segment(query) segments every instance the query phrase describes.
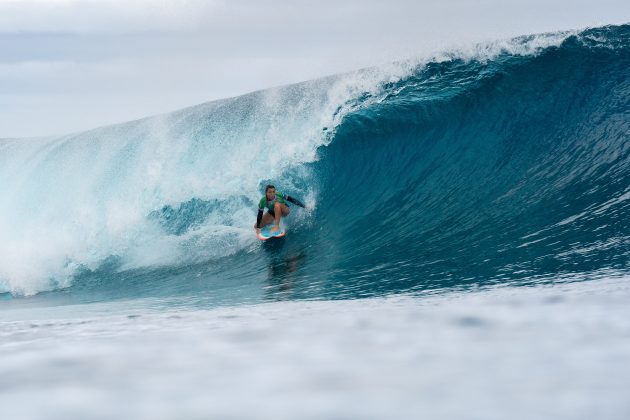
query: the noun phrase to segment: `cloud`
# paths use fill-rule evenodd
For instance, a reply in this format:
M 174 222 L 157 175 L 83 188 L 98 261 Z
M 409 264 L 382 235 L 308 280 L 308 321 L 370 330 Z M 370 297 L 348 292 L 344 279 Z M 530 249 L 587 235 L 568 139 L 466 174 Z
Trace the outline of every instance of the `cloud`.
M 222 1 L 177 0 L 165 1 L 139 0 L 128 1 L 120 0 L 28 0 L 12 1 L 0 0 L 0 32 L 7 33 L 41 32 L 48 33 L 122 33 L 134 33 L 152 31 L 181 31 L 195 28 L 202 23 L 203 19 L 217 7 L 221 7 Z
M 0 0 L 0 137 L 42 135 L 89 128 L 93 126 L 136 118 L 193 104 L 258 89 L 305 80 L 413 56 L 422 56 L 449 46 L 532 33 L 630 21 L 630 13 L 625 0 L 602 0 L 596 4 L 585 0 L 533 0 L 508 2 L 499 0 L 451 0 L 447 2 L 407 0 L 378 1 L 374 0 L 304 0 L 300 1 L 268 0 L 134 0 Z

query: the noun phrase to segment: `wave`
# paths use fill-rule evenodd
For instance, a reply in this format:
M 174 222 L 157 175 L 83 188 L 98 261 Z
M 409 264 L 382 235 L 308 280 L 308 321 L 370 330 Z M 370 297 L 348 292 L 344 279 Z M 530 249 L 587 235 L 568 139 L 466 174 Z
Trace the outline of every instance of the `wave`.
M 630 24 L 569 32 L 527 36 L 439 54 L 199 105 L 169 114 L 55 138 L 0 140 L 0 256 L 0 290 L 16 295 L 30 295 L 47 290 L 97 288 L 120 297 L 158 290 L 167 295 L 192 286 L 200 275 L 209 280 L 198 286 L 214 297 L 227 290 L 235 299 L 246 300 L 235 290 L 260 276 L 267 277 L 271 291 L 291 285 L 291 297 L 346 297 L 527 279 L 581 275 L 609 270 L 626 272 L 630 261 L 630 92 Z M 308 202 L 310 211 L 294 210 L 288 220 L 290 233 L 282 242 L 260 244 L 252 233 L 257 201 L 267 182 Z

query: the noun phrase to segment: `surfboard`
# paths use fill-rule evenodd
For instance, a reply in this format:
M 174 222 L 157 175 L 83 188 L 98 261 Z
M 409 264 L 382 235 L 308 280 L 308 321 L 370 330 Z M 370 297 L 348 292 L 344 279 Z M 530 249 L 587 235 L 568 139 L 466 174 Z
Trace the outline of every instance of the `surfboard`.
M 275 225 L 272 223 L 262 228 L 259 233 L 256 234 L 258 238 L 263 241 L 267 240 L 271 238 L 277 238 L 285 236 L 286 232 L 286 229 L 283 222 L 281 220 L 279 230 L 275 232 L 271 232 L 271 228 Z

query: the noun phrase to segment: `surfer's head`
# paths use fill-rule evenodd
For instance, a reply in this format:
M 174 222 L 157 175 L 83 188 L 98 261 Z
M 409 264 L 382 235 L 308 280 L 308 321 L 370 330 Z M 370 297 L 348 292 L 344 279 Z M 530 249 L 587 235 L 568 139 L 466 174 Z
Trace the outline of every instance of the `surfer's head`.
M 270 184 L 266 186 L 265 195 L 266 193 L 266 198 L 269 200 L 273 200 L 275 197 L 275 186 L 274 186 Z

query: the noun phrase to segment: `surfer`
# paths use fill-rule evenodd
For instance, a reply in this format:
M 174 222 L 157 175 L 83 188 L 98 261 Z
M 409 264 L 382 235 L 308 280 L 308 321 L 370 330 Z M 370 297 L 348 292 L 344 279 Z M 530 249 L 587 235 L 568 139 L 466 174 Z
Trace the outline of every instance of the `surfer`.
M 274 225 L 271 229 L 271 232 L 275 232 L 279 230 L 281 217 L 286 217 L 290 211 L 287 201 L 299 206 L 305 208 L 305 204 L 296 199 L 277 191 L 273 185 L 266 185 L 265 194 L 260 200 L 257 218 L 257 221 L 254 227 L 258 233 L 262 227 L 263 227 L 274 221 Z M 265 208 L 267 208 L 267 213 L 263 214 Z

